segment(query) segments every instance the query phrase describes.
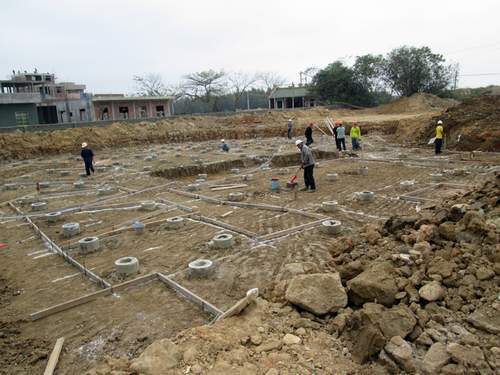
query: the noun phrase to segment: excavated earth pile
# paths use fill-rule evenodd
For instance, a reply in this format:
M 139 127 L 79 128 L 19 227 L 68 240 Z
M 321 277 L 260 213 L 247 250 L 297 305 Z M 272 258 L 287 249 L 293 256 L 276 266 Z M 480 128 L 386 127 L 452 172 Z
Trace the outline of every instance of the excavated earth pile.
M 434 135 L 435 122 L 439 119 L 443 120 L 446 137 L 446 142 L 447 146 L 459 150 L 474 151 L 472 150 L 491 151 L 500 151 L 500 95 L 482 95 L 465 101 L 461 104 L 450 108 L 441 115 L 432 119 L 425 129 L 420 138 L 424 142 Z
M 289 118 L 294 119 L 294 137 L 303 136 L 306 125 L 311 122 L 323 125 L 323 131 L 329 133 L 324 124 L 324 118 L 343 119 L 349 130 L 349 125 L 356 121 L 361 125 L 363 133 L 375 131 L 390 134 L 398 133 L 398 139 L 408 139 L 414 141 L 415 132 L 428 122 L 431 118 L 457 102 L 438 98 L 427 94 L 417 94 L 411 97 L 399 99 L 384 106 L 361 110 L 331 110 L 319 107 L 307 110 L 281 111 L 265 111 L 257 113 L 237 114 L 225 116 L 183 116 L 167 118 L 153 122 L 142 122 L 138 124 L 118 122 L 104 128 L 83 128 L 38 132 L 21 132 L 0 134 L 0 156 L 3 160 L 16 159 L 24 159 L 32 157 L 63 154 L 77 150 L 82 142 L 88 142 L 95 151 L 116 147 L 164 143 L 176 143 L 222 139 L 250 139 L 266 137 L 286 136 L 286 123 Z

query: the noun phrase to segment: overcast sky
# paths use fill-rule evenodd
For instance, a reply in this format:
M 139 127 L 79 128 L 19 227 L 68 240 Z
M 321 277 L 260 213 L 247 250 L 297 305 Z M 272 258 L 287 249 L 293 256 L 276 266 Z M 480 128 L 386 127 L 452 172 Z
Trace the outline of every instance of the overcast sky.
M 428 46 L 435 52 L 441 53 L 451 62 L 458 62 L 461 68 L 460 87 L 467 87 L 500 84 L 500 4 L 500 0 L 461 1 L 457 0 L 419 0 L 415 1 L 389 0 L 304 1 L 292 0 L 178 0 L 0 0 L 1 27 L 0 38 L 0 78 L 7 78 L 12 70 L 34 70 L 54 72 L 60 80 L 84 83 L 92 93 L 132 92 L 134 87 L 132 79 L 134 74 L 159 73 L 167 83 L 178 83 L 186 73 L 213 68 L 228 71 L 275 71 L 298 84 L 300 71 L 308 67 L 322 67 L 335 60 L 370 53 L 385 53 L 401 45 Z M 491 74 L 499 74 L 482 76 L 464 76 L 468 74 Z

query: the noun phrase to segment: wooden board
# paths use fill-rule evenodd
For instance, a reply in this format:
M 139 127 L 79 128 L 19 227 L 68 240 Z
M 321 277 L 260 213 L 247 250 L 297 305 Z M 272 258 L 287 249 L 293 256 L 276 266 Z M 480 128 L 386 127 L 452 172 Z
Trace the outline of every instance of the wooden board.
M 63 337 L 57 339 L 56 343 L 50 356 L 49 359 L 48 363 L 44 372 L 44 375 L 52 375 L 57 365 L 62 348 L 65 338 Z
M 158 273 L 159 280 L 165 283 L 175 291 L 182 295 L 194 303 L 198 305 L 205 311 L 216 317 L 217 317 L 223 314 L 223 311 L 217 308 L 211 304 L 195 294 L 174 281 L 165 275 Z
M 233 189 L 240 188 L 248 187 L 248 185 L 246 184 L 239 184 L 237 185 L 230 185 L 224 186 L 210 187 L 211 191 L 217 191 Z

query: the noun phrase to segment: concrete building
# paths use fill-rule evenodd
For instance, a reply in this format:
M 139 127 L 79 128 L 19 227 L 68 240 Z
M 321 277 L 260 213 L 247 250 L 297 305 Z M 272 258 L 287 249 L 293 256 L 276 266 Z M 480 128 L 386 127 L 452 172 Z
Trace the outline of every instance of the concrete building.
M 85 92 L 86 85 L 80 84 L 76 84 L 72 82 L 56 82 L 55 75 L 50 73 L 39 73 L 36 71 L 32 73 L 13 73 L 10 80 L 0 80 L 0 97 L 8 101 L 10 97 L 20 99 L 20 94 L 30 94 L 30 99 L 36 96 L 40 99 L 36 102 L 37 117 L 35 123 L 46 124 L 72 122 L 93 121 L 93 112 L 91 106 L 91 96 Z M 32 101 L 25 104 L 32 104 Z
M 118 120 L 155 118 L 169 116 L 172 114 L 172 97 L 128 97 L 122 94 L 102 94 L 100 95 L 95 95 L 92 100 L 96 120 Z
M 316 105 L 316 101 L 313 95 L 309 91 L 306 87 L 297 87 L 291 86 L 289 87 L 280 87 L 274 88 L 271 92 L 269 96 L 269 109 L 286 109 L 306 107 L 313 107 Z
M 26 92 L 28 93 L 2 94 L 0 92 L 0 127 L 5 127 L 27 125 L 38 124 L 38 118 L 37 105 L 41 103 L 41 98 L 39 94 Z

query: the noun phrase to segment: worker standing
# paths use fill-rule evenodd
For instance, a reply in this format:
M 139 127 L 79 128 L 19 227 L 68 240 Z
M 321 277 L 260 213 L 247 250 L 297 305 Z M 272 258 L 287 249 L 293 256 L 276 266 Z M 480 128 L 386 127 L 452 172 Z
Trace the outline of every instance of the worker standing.
M 360 128 L 356 121 L 355 121 L 350 130 L 350 136 L 352 144 L 352 147 L 353 151 L 361 149 L 360 144 L 361 137 L 360 139 L 361 133 Z
M 81 156 L 84 162 L 86 174 L 87 177 L 91 176 L 91 172 L 94 173 L 93 163 L 93 159 L 94 155 L 92 149 L 88 148 L 88 144 L 84 141 L 82 144 Z
M 313 175 L 315 162 L 314 157 L 311 150 L 308 146 L 304 144 L 302 140 L 297 140 L 296 145 L 301 152 L 301 168 L 304 169 L 304 182 L 305 186 L 300 191 L 315 192 L 316 189 L 314 177 Z
M 342 152 L 342 148 L 345 152 L 346 151 L 345 136 L 345 128 L 342 121 L 340 119 L 339 122 L 339 126 L 337 129 L 337 149 Z
M 437 123 L 436 130 L 435 128 L 436 133 L 435 142 L 435 155 L 437 155 L 441 154 L 441 150 L 443 143 L 444 132 L 443 125 L 442 127 L 443 123 L 440 119 Z
M 311 122 L 306 128 L 305 132 L 306 144 L 308 146 L 310 146 L 314 141 L 312 137 L 312 132 L 314 124 Z
M 287 135 L 288 139 L 290 139 L 292 138 L 293 128 L 293 123 L 292 119 L 289 119 L 287 125 Z
M 334 142 L 335 140 L 336 149 L 338 150 L 339 148 L 337 136 L 337 130 L 339 126 L 340 123 L 339 120 L 336 120 L 333 128 Z

